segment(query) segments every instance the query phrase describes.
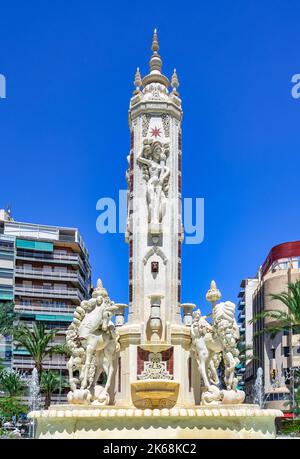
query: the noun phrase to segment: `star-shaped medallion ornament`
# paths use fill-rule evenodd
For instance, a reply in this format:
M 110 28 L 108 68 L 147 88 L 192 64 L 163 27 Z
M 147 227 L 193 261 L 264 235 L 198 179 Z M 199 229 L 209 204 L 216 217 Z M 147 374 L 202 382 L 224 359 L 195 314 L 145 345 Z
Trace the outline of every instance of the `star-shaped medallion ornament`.
M 151 129 L 151 136 L 154 136 L 156 139 L 156 137 L 160 137 L 161 135 L 161 129 L 156 127 L 155 125 L 155 127 Z

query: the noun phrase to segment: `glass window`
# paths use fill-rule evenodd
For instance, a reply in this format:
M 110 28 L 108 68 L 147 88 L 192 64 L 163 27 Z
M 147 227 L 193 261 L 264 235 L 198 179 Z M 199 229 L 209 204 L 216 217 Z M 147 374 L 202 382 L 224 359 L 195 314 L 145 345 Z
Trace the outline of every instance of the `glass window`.
M 283 346 L 283 351 L 284 357 L 289 357 L 290 355 L 290 351 L 288 346 L 284 347 Z
M 275 349 L 271 349 L 271 358 L 274 359 L 275 359 L 275 354 L 276 350 Z
M 293 349 L 293 356 L 299 356 L 300 354 L 300 347 L 298 346 L 293 346 L 292 351 Z

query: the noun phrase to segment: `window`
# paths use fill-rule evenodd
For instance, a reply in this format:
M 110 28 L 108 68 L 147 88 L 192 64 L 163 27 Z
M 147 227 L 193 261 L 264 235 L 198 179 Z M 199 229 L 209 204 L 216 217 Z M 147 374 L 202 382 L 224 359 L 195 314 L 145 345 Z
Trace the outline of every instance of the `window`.
M 52 267 L 50 266 L 45 265 L 47 266 L 43 266 L 43 271 L 47 273 L 51 273 L 52 271 Z
M 293 356 L 297 356 L 296 357 L 300 356 L 300 347 L 298 346 L 293 346 L 292 350 L 293 352 Z
M 51 289 L 52 288 L 52 284 L 50 283 L 48 283 L 44 282 L 43 284 L 43 288 L 46 289 Z
M 64 284 L 55 283 L 54 285 L 54 289 L 59 290 L 67 290 L 67 286 L 68 285 Z
M 63 249 L 56 249 L 55 252 L 55 254 L 62 255 L 67 255 L 67 250 Z
M 55 266 L 54 269 L 55 273 L 56 272 L 64 273 L 67 272 L 67 267 L 63 266 Z
M 33 264 L 24 264 L 23 267 L 25 271 L 31 271 L 33 266 L 31 265 Z
M 0 268 L 0 277 L 5 278 L 13 278 L 13 271 L 12 269 Z
M 283 351 L 284 357 L 289 357 L 290 355 L 289 347 L 287 346 L 285 347 L 283 347 Z
M 275 359 L 275 355 L 276 351 L 275 348 L 272 348 L 271 351 L 271 358 L 274 359 Z

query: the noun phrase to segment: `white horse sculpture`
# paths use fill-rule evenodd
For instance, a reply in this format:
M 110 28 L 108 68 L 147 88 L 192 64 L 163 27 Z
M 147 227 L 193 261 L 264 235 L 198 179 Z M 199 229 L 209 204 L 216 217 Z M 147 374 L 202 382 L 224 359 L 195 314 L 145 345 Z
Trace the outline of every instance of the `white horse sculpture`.
M 237 346 L 237 341 L 239 337 L 239 330 L 234 317 L 235 307 L 234 303 L 228 301 L 214 305 L 212 313 L 213 321 L 211 325 L 201 314 L 200 310 L 193 312 L 194 319 L 191 328 L 192 346 L 202 380 L 205 387 L 208 388 L 212 385 L 217 385 L 219 381 L 217 370 L 223 357 L 225 369 L 225 374 L 224 381 L 227 390 L 235 390 L 237 385 L 237 380 L 234 376 L 235 367 L 239 363 Z
M 72 354 L 67 365 L 69 372 L 69 378 L 71 391 L 68 395 L 69 402 L 76 403 L 84 403 L 89 402 L 93 399 L 96 403 L 105 404 L 109 404 L 109 398 L 108 391 L 110 387 L 114 370 L 115 355 L 119 350 L 118 335 L 111 319 L 114 313 L 117 308 L 109 298 L 106 291 L 102 286 L 101 280 L 98 280 L 97 287 L 94 291 L 90 300 L 81 302 L 80 306 L 75 309 L 73 321 L 67 332 L 67 343 L 71 350 Z M 97 382 L 100 376 L 104 372 L 106 376 L 105 387 L 97 386 Z M 79 378 L 74 378 L 74 371 L 79 371 Z M 80 384 L 80 388 L 76 387 Z

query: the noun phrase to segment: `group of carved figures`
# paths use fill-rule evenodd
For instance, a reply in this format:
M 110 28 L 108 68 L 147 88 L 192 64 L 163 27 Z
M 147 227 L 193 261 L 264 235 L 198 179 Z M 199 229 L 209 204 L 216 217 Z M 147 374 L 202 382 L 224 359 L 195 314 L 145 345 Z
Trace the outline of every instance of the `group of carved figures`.
M 110 398 L 108 393 L 113 377 L 116 354 L 119 350 L 118 336 L 112 318 L 117 308 L 110 299 L 100 280 L 98 280 L 97 285 L 93 292 L 91 299 L 82 301 L 75 311 L 73 320 L 67 331 L 66 340 L 71 353 L 67 366 L 69 373 L 69 381 L 71 390 L 68 395 L 68 399 L 69 403 L 81 403 L 85 404 L 90 403 L 104 405 L 109 404 Z M 101 375 L 106 379 L 102 385 L 98 385 L 98 381 Z
M 194 317 L 191 327 L 192 349 L 203 385 L 203 389 L 201 399 L 202 404 L 208 405 L 218 403 L 231 404 L 242 403 L 245 397 L 245 393 L 237 389 L 238 381 L 235 375 L 235 369 L 239 362 L 239 352 L 237 346 L 239 338 L 239 330 L 235 318 L 235 304 L 229 301 L 213 304 L 212 315 L 212 323 L 209 323 L 199 310 L 195 311 L 193 315 Z M 220 373 L 223 373 L 223 388 L 221 388 Z
M 100 280 L 98 280 L 91 299 L 82 301 L 75 311 L 73 320 L 67 332 L 67 344 L 72 354 L 67 365 L 69 375 L 70 391 L 68 395 L 69 403 L 95 404 L 106 405 L 110 403 L 109 391 L 114 373 L 117 354 L 120 350 L 118 334 L 112 319 L 117 308 L 110 299 Z M 193 313 L 194 318 L 191 327 L 191 350 L 196 360 L 202 382 L 201 386 L 202 390 L 201 404 L 233 403 L 234 404 L 243 402 L 245 394 L 237 389 L 237 379 L 235 375 L 235 368 L 239 362 L 237 344 L 239 337 L 239 331 L 234 317 L 235 305 L 229 301 L 219 303 L 212 301 L 212 320 L 210 324 L 198 309 Z M 219 371 L 223 366 L 224 388 L 220 388 Z M 212 281 L 210 292 L 210 296 L 218 292 Z M 102 384 L 97 383 L 102 374 Z
M 163 143 L 157 140 L 144 139 L 141 154 L 137 157 L 137 162 L 140 166 L 142 170 L 142 176 L 146 183 L 146 199 L 148 214 L 148 221 L 150 232 L 161 232 L 161 224 L 166 211 L 166 199 L 168 195 L 169 186 L 170 170 L 166 164 L 169 153 L 169 143 L 167 142 Z M 127 231 L 130 227 L 130 223 L 129 221 L 130 215 L 128 212 Z M 129 171 L 127 171 L 126 176 L 128 185 L 129 187 Z

